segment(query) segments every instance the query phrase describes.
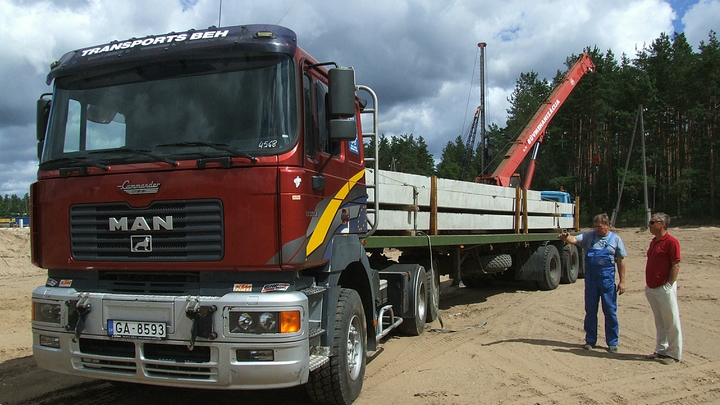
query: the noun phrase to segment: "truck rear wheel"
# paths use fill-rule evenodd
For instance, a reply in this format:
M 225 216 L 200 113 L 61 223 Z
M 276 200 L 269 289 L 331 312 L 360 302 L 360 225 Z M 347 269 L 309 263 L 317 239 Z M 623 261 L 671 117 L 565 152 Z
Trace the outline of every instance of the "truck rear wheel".
M 579 261 L 579 265 L 578 278 L 584 278 L 585 276 L 585 255 L 582 249 L 576 246 L 578 250 Z
M 539 249 L 544 249 L 544 252 L 542 266 L 542 278 L 538 283 L 540 290 L 553 290 L 559 286 L 562 272 L 560 256 L 557 248 L 550 243 Z
M 561 283 L 566 284 L 576 283 L 579 274 L 580 264 L 577 246 L 570 244 L 565 244 L 563 248 L 561 261 L 562 263 L 562 272 Z
M 358 397 L 362 389 L 366 364 L 367 348 L 366 325 L 364 312 L 361 300 L 357 292 L 351 289 L 341 289 L 335 316 L 335 326 L 331 358 L 329 362 L 310 373 L 308 382 L 306 386 L 308 394 L 312 401 L 317 404 L 349 405 Z
M 423 331 L 425 326 L 427 313 L 427 276 L 422 266 L 414 275 L 413 288 L 411 292 L 411 304 L 413 309 L 411 317 L 403 318 L 403 322 L 398 327 L 399 331 L 410 336 L 419 336 Z
M 427 300 L 426 305 L 426 323 L 430 323 L 434 321 L 438 318 L 440 298 L 440 266 L 438 257 L 433 255 L 432 262 L 427 258 L 420 255 L 402 255 L 399 261 L 400 263 L 409 264 L 417 263 L 424 267 L 426 271 Z

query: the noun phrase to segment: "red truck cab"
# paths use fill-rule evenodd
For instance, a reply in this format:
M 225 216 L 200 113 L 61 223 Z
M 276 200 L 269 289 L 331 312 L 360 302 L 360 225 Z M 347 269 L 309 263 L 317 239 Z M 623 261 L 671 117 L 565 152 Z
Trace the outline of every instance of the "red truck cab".
M 357 241 L 334 247 L 333 238 L 367 233 L 365 175 L 359 114 L 363 103 L 355 97 L 354 70 L 347 68 L 327 68 L 298 47 L 295 33 L 280 26 L 244 25 L 128 39 L 70 52 L 52 65 L 47 82 L 54 85 L 51 99 L 45 96 L 38 101 L 38 180 L 31 186 L 32 261 L 48 271 L 47 283 L 33 291 L 33 349 L 40 368 L 104 379 L 183 387 L 246 389 L 288 387 L 313 381 L 310 372 L 330 365 L 329 358 L 339 356 L 344 362 L 342 386 L 329 388 L 345 402 L 352 402 L 362 386 L 367 341 L 372 350 L 376 343 L 380 282 Z M 337 307 L 349 311 L 336 330 Z M 314 379 L 332 387 L 326 373 Z M 361 300 L 366 309 L 345 303 Z M 374 333 L 365 338 L 366 323 Z

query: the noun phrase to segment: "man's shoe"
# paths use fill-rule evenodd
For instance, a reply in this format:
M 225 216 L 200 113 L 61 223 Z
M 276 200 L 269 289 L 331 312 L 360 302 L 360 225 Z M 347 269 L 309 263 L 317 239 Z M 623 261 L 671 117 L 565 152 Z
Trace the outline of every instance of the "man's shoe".
M 586 343 L 583 347 L 584 350 L 590 350 L 596 347 L 596 345 L 594 344 Z
M 660 359 L 660 362 L 665 365 L 671 365 L 679 362 L 680 361 L 669 356 L 665 356 Z
M 613 353 L 617 353 L 618 351 L 618 347 L 616 346 L 609 346 L 607 350 L 608 352 Z

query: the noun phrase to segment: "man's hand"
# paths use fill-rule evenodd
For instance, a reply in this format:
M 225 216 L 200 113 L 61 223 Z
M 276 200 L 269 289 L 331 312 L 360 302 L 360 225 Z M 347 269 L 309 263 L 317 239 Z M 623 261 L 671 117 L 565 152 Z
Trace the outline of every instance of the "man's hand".
M 617 285 L 617 291 L 618 295 L 622 295 L 625 291 L 626 290 L 624 281 L 622 282 Z
M 574 244 L 577 243 L 577 239 L 573 236 L 568 233 L 567 230 L 563 230 L 563 232 L 559 234 L 557 238 L 560 240 L 562 240 L 566 243 Z

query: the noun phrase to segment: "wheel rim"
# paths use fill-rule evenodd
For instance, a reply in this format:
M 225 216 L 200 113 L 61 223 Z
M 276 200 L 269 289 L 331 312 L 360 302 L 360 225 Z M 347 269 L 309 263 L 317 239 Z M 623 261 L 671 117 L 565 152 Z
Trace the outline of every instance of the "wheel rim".
M 362 339 L 360 335 L 360 320 L 357 316 L 353 316 L 348 329 L 347 344 L 347 364 L 350 378 L 355 381 L 360 374 L 363 354 L 362 345 Z
M 416 301 L 417 301 L 418 320 L 419 319 L 425 319 L 426 315 L 426 300 L 421 298 L 425 296 L 426 296 L 425 291 L 426 287 L 426 283 L 422 283 L 422 288 L 418 290 L 417 297 Z

